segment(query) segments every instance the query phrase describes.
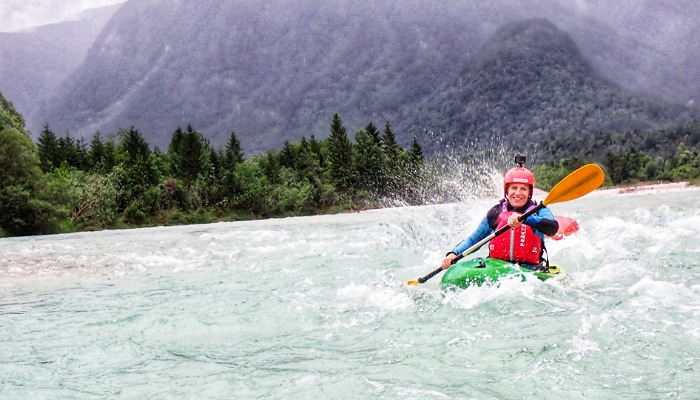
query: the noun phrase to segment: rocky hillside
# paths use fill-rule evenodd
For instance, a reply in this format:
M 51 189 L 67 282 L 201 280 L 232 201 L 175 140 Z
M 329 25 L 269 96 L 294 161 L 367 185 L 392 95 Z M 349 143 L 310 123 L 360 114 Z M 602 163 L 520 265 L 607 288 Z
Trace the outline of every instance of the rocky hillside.
M 627 14 L 593 0 L 582 2 L 589 8 L 581 9 L 559 0 L 503 2 L 484 4 L 460 1 L 431 2 L 416 0 L 381 2 L 366 0 L 336 4 L 315 0 L 272 0 L 260 5 L 241 0 L 184 2 L 173 0 L 131 0 L 119 8 L 96 39 L 82 64 L 27 118 L 29 129 L 36 133 L 47 121 L 55 132 L 89 136 L 95 132 L 110 133 L 122 127 L 136 126 L 153 145 L 165 146 L 176 127 L 191 124 L 220 144 L 235 130 L 247 152 L 264 151 L 305 135 L 326 136 L 332 113 L 339 113 L 352 133 L 370 121 L 380 124 L 389 119 L 404 145 L 415 135 L 437 144 L 442 140 L 459 144 L 482 138 L 531 140 L 566 130 L 584 133 L 602 129 L 628 129 L 678 122 L 686 117 L 682 109 L 637 96 L 659 86 L 677 88 L 677 103 L 685 103 L 697 87 L 683 79 L 650 78 L 649 71 L 676 71 L 698 59 L 689 46 L 667 47 L 639 29 L 619 22 Z M 648 1 L 647 7 L 634 15 L 638 22 L 663 24 L 669 14 L 681 22 L 679 36 L 698 24 L 683 18 L 683 10 Z M 683 0 L 673 5 L 692 9 L 694 3 Z M 533 43 L 522 47 L 516 38 L 518 34 Z
M 35 113 L 43 98 L 53 92 L 60 83 L 83 62 L 88 50 L 113 14 L 118 9 L 119 5 L 85 11 L 78 18 L 66 22 L 48 25 L 27 31 L 10 33 L 0 32 L 0 89 L 25 116 L 29 117 Z M 42 122 L 33 124 L 36 126 Z
M 467 67 L 429 96 L 419 102 L 412 113 L 404 116 L 409 134 L 420 136 L 430 135 L 437 146 L 471 146 L 481 143 L 487 146 L 507 145 L 520 147 L 524 144 L 541 142 L 563 135 L 584 135 L 607 131 L 631 131 L 669 126 L 691 119 L 694 114 L 684 106 L 672 105 L 657 99 L 631 93 L 600 75 L 582 55 L 577 45 L 570 37 L 547 20 L 533 19 L 506 24 L 489 39 Z

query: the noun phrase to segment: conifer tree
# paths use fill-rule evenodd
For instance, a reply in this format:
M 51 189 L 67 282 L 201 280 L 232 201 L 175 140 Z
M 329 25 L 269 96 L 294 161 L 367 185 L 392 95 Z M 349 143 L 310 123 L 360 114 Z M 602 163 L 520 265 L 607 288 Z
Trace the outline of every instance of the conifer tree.
M 104 173 L 108 172 L 104 169 L 104 164 L 103 160 L 105 156 L 105 149 L 104 142 L 102 141 L 100 133 L 96 132 L 91 141 L 89 153 L 89 157 L 91 165 L 93 170 Z
M 381 145 L 381 138 L 379 130 L 372 122 L 369 122 L 367 126 L 364 129 L 372 138 L 377 146 Z
M 229 167 L 234 166 L 243 162 L 244 161 L 244 157 L 240 141 L 237 136 L 232 130 L 225 149 L 225 158 L 227 163 Z
M 322 146 L 321 142 L 317 140 L 312 133 L 309 140 L 309 148 L 313 157 L 317 159 L 320 168 L 325 168 L 325 158 L 322 152 Z
M 181 128 L 177 127 L 173 134 L 173 138 L 172 136 L 168 149 L 169 153 L 176 153 L 180 152 L 181 145 L 183 140 L 184 134 Z
M 315 153 L 320 153 L 321 149 L 321 145 L 319 141 L 314 137 L 316 136 L 312 134 L 310 137 L 309 142 L 309 146 L 311 151 Z
M 328 138 L 330 170 L 333 183 L 339 191 L 346 194 L 350 194 L 353 190 L 354 174 L 354 169 L 352 153 L 352 144 L 348 138 L 347 133 L 340 116 L 336 113 L 333 117 L 331 125 L 331 133 Z
M 299 175 L 308 178 L 315 174 L 318 166 L 317 156 L 312 150 L 312 146 L 310 141 L 304 136 L 302 139 L 298 148 L 297 157 L 297 168 Z
M 269 151 L 260 161 L 260 166 L 263 173 L 267 179 L 269 183 L 273 185 L 279 183 L 279 179 L 281 167 L 278 157 L 275 152 Z
M 386 174 L 387 184 L 385 188 L 389 193 L 395 193 L 400 183 L 401 177 L 401 171 L 400 158 L 402 150 L 397 143 L 395 134 L 391 128 L 390 124 L 387 120 L 382 138 L 382 146 L 386 159 Z
M 395 134 L 391 128 L 390 124 L 387 120 L 385 127 L 383 135 L 381 141 L 384 152 L 391 167 L 392 166 L 398 166 L 398 162 L 400 154 L 402 150 L 397 143 Z
M 189 124 L 183 135 L 179 150 L 178 150 L 180 162 L 180 175 L 186 184 L 190 184 L 194 182 L 200 174 L 206 172 L 209 159 L 209 148 L 208 141 L 197 131 Z
M 158 177 L 156 171 L 151 162 L 151 152 L 148 144 L 138 130 L 132 127 L 128 130 L 123 129 L 118 133 L 121 138 L 118 150 L 118 157 L 123 169 L 123 173 L 119 176 L 120 181 L 119 184 L 124 189 L 119 194 L 118 200 L 118 205 L 122 211 L 128 208 L 127 213 L 132 212 L 131 216 L 126 216 L 131 220 L 136 222 L 143 218 L 143 213 L 142 208 L 152 206 L 143 204 L 142 198 L 147 191 L 158 183 Z M 134 215 L 139 215 L 139 218 L 135 218 Z
M 55 167 L 60 167 L 64 161 L 67 165 L 81 170 L 81 162 L 80 160 L 81 156 L 79 148 L 79 142 L 72 138 L 71 134 L 66 132 L 66 135 L 58 138 L 58 150 L 61 158 L 59 164 Z
M 385 181 L 384 172 L 385 174 L 385 156 L 374 135 L 365 129 L 357 132 L 355 135 L 355 150 L 358 181 L 360 188 L 376 192 L 380 190 Z
M 414 167 L 420 165 L 424 162 L 424 157 L 422 148 L 414 135 L 411 146 L 408 152 L 409 157 L 409 161 Z
M 221 175 L 222 169 L 223 169 L 224 159 L 222 156 L 220 151 L 218 152 L 213 149 L 210 146 L 207 150 L 208 155 L 207 158 L 207 165 L 211 172 L 211 176 L 218 179 Z
M 114 142 L 111 139 L 104 142 L 104 152 L 102 160 L 102 168 L 101 166 L 103 172 L 108 173 L 117 165 L 117 148 Z
M 76 153 L 76 162 L 75 166 L 80 170 L 87 171 L 91 169 L 91 164 L 88 151 L 86 139 L 84 137 L 80 137 L 75 143 Z
M 133 126 L 128 130 L 120 130 L 121 141 L 120 143 L 119 150 L 126 156 L 123 161 L 129 166 L 138 164 L 148 160 L 150 155 L 150 150 L 149 145 L 138 130 L 136 130 Z
M 288 140 L 285 140 L 283 148 L 279 156 L 280 164 L 285 167 L 292 169 L 296 169 L 296 153 L 293 147 Z
M 168 147 L 168 158 L 170 161 L 170 172 L 174 177 L 180 178 L 182 173 L 181 168 L 181 159 L 180 155 L 184 134 L 181 128 L 178 126 L 174 132 Z
M 48 172 L 60 166 L 62 158 L 58 145 L 58 139 L 54 132 L 49 129 L 48 125 L 45 125 L 39 136 L 37 146 L 41 169 L 44 172 Z
M 103 141 L 100 132 L 96 132 L 91 141 L 89 150 L 87 156 L 88 157 L 91 170 L 102 174 L 106 174 L 110 172 L 116 164 L 115 146 L 112 140 Z

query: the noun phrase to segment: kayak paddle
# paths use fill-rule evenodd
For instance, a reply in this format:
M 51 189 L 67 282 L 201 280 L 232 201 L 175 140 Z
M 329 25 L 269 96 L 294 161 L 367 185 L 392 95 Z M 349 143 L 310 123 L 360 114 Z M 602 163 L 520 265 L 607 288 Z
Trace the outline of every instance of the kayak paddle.
M 522 214 L 518 219 L 522 222 L 526 220 L 529 216 L 537 212 L 544 207 L 554 203 L 563 202 L 576 199 L 585 195 L 598 188 L 604 182 L 604 173 L 598 165 L 592 164 L 587 164 L 574 171 L 559 182 L 549 193 L 544 200 L 532 209 Z M 510 229 L 510 226 L 507 225 L 502 227 L 469 248 L 456 257 L 452 262 L 453 264 L 482 247 L 486 243 Z M 404 284 L 408 286 L 414 286 L 425 282 L 441 272 L 442 266 L 427 275 L 416 280 L 410 280 Z

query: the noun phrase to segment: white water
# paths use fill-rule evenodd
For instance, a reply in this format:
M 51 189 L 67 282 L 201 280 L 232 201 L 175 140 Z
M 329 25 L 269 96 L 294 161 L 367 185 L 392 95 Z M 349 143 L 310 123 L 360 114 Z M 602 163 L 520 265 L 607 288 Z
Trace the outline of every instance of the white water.
M 439 276 L 418 287 L 405 288 L 400 283 L 435 270 L 443 255 L 473 229 L 494 199 L 442 206 L 399 208 L 351 214 L 208 225 L 116 231 L 0 240 L 0 399 L 360 399 L 467 399 L 700 398 L 700 210 L 696 207 L 700 189 L 660 194 L 590 195 L 575 201 L 550 206 L 555 214 L 576 218 L 582 229 L 572 237 L 548 243 L 551 258 L 569 271 L 566 282 L 504 281 L 499 285 L 446 293 L 439 291 Z

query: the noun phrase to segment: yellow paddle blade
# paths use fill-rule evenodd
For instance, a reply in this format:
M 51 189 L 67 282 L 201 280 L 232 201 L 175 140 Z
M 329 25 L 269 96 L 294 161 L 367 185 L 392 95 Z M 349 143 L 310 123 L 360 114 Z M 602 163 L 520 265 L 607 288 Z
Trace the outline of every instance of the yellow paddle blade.
M 419 281 L 417 280 L 410 280 L 404 283 L 405 286 L 415 286 L 419 284 Z
M 587 164 L 576 170 L 570 174 L 557 184 L 549 193 L 543 202 L 544 206 L 554 203 L 572 200 L 583 196 L 598 188 L 604 182 L 604 173 L 598 165 L 594 164 Z

